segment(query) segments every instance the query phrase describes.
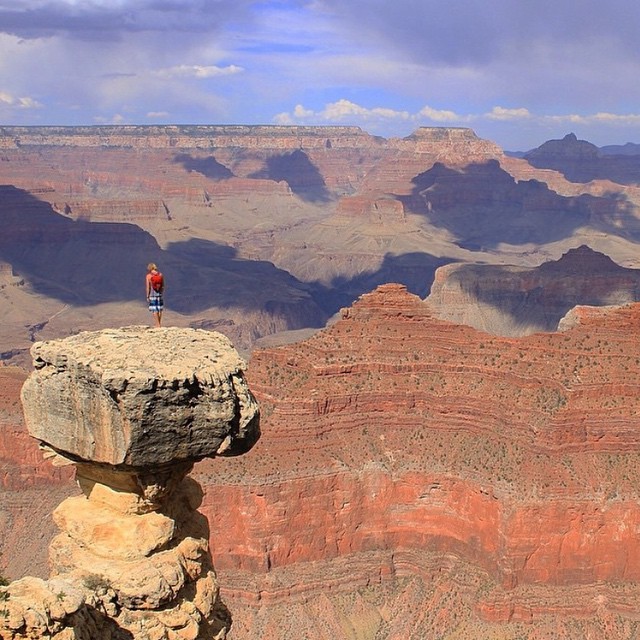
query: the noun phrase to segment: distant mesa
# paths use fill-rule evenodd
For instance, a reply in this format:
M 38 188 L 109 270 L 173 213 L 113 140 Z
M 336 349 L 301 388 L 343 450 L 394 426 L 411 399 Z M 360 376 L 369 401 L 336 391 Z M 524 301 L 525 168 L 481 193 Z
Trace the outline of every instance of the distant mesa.
M 600 153 L 608 155 L 640 155 L 640 144 L 628 142 L 623 145 L 607 145 L 600 147 Z
M 559 260 L 545 262 L 535 268 L 489 265 L 449 264 L 437 269 L 431 292 L 427 300 L 439 317 L 453 322 L 465 324 L 496 335 L 521 336 L 541 331 L 555 331 L 563 317 L 576 305 L 604 306 L 629 304 L 640 301 L 640 270 L 620 267 L 606 255 L 584 245 L 566 252 Z
M 640 155 L 634 147 L 628 147 L 617 154 L 617 148 L 611 146 L 604 152 L 591 143 L 577 138 L 575 134 L 570 133 L 560 140 L 551 140 L 525 154 L 524 158 L 534 167 L 542 169 L 553 169 L 562 173 L 569 181 L 584 183 L 594 180 L 610 180 L 618 184 L 633 185 L 640 184 Z
M 593 160 L 599 157 L 599 151 L 597 146 L 584 140 L 579 140 L 575 134 L 570 133 L 560 140 L 550 140 L 544 143 L 539 147 L 527 153 L 525 157 L 528 161 L 535 161 L 539 159 L 556 159 L 565 158 L 575 160 Z

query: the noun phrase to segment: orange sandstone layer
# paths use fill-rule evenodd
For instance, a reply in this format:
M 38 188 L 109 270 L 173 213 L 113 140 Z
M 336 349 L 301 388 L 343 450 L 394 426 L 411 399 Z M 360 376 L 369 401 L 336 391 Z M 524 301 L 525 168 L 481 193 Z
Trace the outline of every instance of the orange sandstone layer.
M 523 619 L 588 617 L 585 602 L 596 595 L 606 616 L 632 616 L 640 582 L 640 510 L 638 490 L 640 475 L 640 348 L 636 333 L 640 323 L 640 304 L 603 308 L 577 307 L 559 333 L 540 333 L 522 338 L 500 338 L 437 319 L 427 304 L 398 285 L 385 285 L 359 299 L 336 323 L 302 343 L 254 352 L 248 372 L 249 382 L 263 409 L 262 439 L 243 459 L 200 463 L 198 473 L 207 490 L 203 508 L 210 521 L 214 564 L 223 572 L 228 606 L 255 608 L 268 618 L 268 608 L 283 605 L 293 592 L 304 593 L 310 565 L 330 580 L 334 567 L 364 555 L 373 558 L 368 569 L 349 572 L 338 580 L 357 594 L 387 574 L 396 586 L 416 575 L 415 562 L 399 562 L 403 555 L 455 557 L 469 575 L 479 572 L 484 578 L 464 601 L 466 618 L 504 624 Z M 602 582 L 611 586 L 616 598 L 598 595 Z M 572 604 L 561 604 L 572 593 L 583 594 Z M 316 594 L 323 580 L 315 578 Z

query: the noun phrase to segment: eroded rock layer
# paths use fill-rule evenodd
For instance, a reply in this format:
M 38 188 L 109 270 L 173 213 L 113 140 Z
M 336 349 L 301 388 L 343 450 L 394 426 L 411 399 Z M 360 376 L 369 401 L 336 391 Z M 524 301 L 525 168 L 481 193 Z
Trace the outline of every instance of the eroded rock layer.
M 285 609 L 293 602 L 302 619 L 311 620 L 321 609 L 367 638 L 464 638 L 475 627 L 508 639 L 554 632 L 576 640 L 599 629 L 632 630 L 640 581 L 639 547 L 640 353 L 635 329 L 640 325 L 640 305 L 600 308 L 578 307 L 565 319 L 561 333 L 541 333 L 518 339 L 500 338 L 437 319 L 430 306 L 398 285 L 385 285 L 362 298 L 329 328 L 298 344 L 255 352 L 247 375 L 264 411 L 262 440 L 248 455 L 213 468 L 206 460 L 197 467 L 198 477 L 205 486 L 204 510 L 211 523 L 212 554 L 226 586 L 225 597 L 234 616 L 253 621 L 235 629 L 233 638 L 275 637 L 276 620 L 286 625 Z M 346 632 L 334 636 L 326 629 L 308 633 L 310 638 L 355 637 Z M 325 584 L 338 584 L 340 596 L 326 590 Z M 222 502 L 230 507 L 224 512 L 214 507 Z M 390 630 L 403 628 L 397 637 Z
M 160 265 L 167 282 L 165 323 L 223 331 L 246 355 L 260 339 L 282 332 L 322 327 L 338 310 L 384 282 L 400 282 L 422 298 L 429 294 L 436 268 L 452 263 L 499 265 L 532 268 L 584 243 L 624 266 L 636 266 L 640 236 L 640 189 L 631 164 L 625 180 L 615 174 L 584 183 L 571 182 L 558 170 L 535 167 L 524 159 L 507 157 L 498 146 L 466 128 L 421 127 L 405 138 L 381 139 L 354 127 L 214 126 L 0 127 L 0 213 L 4 228 L 0 240 L 0 302 L 5 312 L 0 329 L 0 360 L 28 367 L 28 349 L 34 341 L 63 337 L 80 331 L 149 321 L 140 281 L 150 260 Z
M 535 268 L 525 268 L 506 265 L 475 265 L 458 263 L 441 266 L 436 272 L 428 301 L 439 317 L 460 324 L 466 324 L 490 333 L 507 336 L 520 336 L 542 331 L 555 331 L 563 317 L 576 305 L 606 306 L 619 305 L 640 301 L 640 270 L 621 267 L 607 256 L 583 245 L 569 251 L 558 260 L 546 262 Z

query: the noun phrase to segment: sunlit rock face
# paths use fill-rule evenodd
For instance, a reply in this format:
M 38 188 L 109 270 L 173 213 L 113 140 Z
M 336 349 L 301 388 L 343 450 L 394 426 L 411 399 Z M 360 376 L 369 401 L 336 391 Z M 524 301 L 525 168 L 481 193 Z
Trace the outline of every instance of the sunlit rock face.
M 346 627 L 371 638 L 544 638 L 632 638 L 640 586 L 639 508 L 640 388 L 639 304 L 574 308 L 561 323 L 561 331 L 514 338 L 500 337 L 439 319 L 432 306 L 395 283 L 361 296 L 333 325 L 302 342 L 255 351 L 246 375 L 264 413 L 260 443 L 247 455 L 213 464 L 204 459 L 195 471 L 206 492 L 202 510 L 209 516 L 213 557 L 228 608 L 242 623 L 234 628 L 234 638 L 294 637 L 347 638 Z

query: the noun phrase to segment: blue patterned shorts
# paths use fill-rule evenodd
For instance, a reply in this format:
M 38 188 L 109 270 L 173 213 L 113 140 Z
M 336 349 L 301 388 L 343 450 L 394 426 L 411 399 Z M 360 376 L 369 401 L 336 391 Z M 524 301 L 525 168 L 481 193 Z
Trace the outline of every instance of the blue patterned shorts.
M 149 300 L 149 311 L 155 313 L 163 311 L 163 297 L 161 293 L 156 292 L 152 291 Z

